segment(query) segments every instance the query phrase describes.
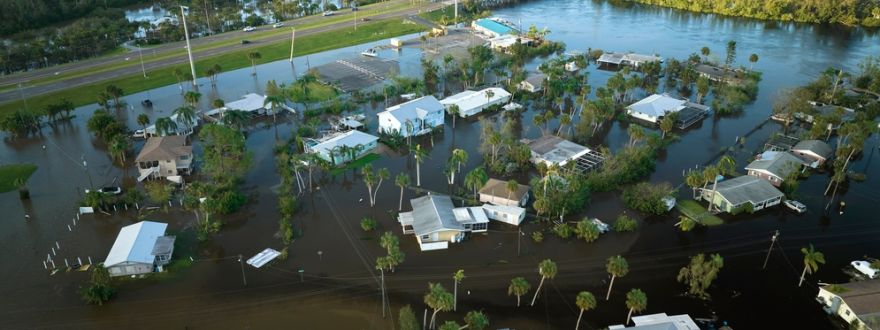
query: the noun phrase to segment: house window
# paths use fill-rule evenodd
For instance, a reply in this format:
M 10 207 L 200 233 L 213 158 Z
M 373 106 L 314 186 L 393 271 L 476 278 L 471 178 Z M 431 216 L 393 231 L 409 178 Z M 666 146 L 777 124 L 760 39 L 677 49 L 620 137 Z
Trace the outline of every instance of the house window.
M 845 313 L 848 317 L 850 314 L 851 314 L 849 310 L 846 310 Z
M 429 235 L 422 235 L 421 238 L 422 240 L 426 240 L 430 239 Z
M 173 174 L 173 171 L 171 170 L 166 171 L 169 173 L 167 174 Z

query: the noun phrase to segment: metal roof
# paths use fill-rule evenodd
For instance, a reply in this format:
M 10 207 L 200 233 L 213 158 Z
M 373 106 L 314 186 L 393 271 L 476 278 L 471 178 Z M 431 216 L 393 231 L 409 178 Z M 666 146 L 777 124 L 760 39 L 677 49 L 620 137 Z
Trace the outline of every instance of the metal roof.
M 453 230 L 462 231 L 465 229 L 457 219 L 454 211 L 454 206 L 450 197 L 443 195 L 427 195 L 422 197 L 411 199 L 411 204 L 413 208 L 412 215 L 413 221 L 412 225 L 415 233 L 418 235 L 424 235 L 443 230 Z
M 372 135 L 356 130 L 351 130 L 347 132 L 334 135 L 328 138 L 309 148 L 314 152 L 321 152 L 328 153 L 338 146 L 343 146 L 354 147 L 358 145 L 362 145 L 365 146 L 378 140 L 378 138 Z
M 256 268 L 260 268 L 266 264 L 273 260 L 281 254 L 279 251 L 270 248 L 266 248 L 266 249 L 254 256 L 247 260 L 246 263 Z
M 447 97 L 439 102 L 445 106 L 454 104 L 457 105 L 461 111 L 465 113 L 477 108 L 483 107 L 490 103 L 508 98 L 512 95 L 502 88 L 490 87 L 479 91 L 466 91 Z M 487 98 L 487 91 L 491 91 L 493 94 L 491 98 Z
M 408 120 L 413 121 L 417 119 L 423 119 L 430 113 L 443 112 L 445 108 L 434 96 L 428 95 L 414 100 L 403 103 L 387 108 L 387 110 L 378 114 L 387 113 L 396 119 L 401 123 L 404 123 Z
M 157 238 L 153 247 L 152 252 L 153 256 L 159 255 L 163 255 L 173 253 L 174 243 L 177 237 L 173 236 L 162 236 Z
M 186 146 L 186 137 L 181 135 L 171 135 L 173 136 L 155 137 L 150 137 L 136 158 L 137 162 L 149 161 L 170 160 L 176 159 L 181 156 L 192 155 L 192 146 Z
M 821 157 L 826 159 L 832 156 L 833 152 L 832 148 L 828 144 L 823 141 L 819 140 L 802 140 L 792 147 L 792 151 L 809 151 Z
M 153 264 L 156 257 L 152 253 L 158 238 L 164 236 L 168 224 L 149 221 L 142 221 L 135 224 L 129 225 L 122 228 L 107 257 L 104 262 L 104 267 L 109 267 L 118 264 L 127 262 Z
M 746 170 L 754 170 L 765 171 L 781 178 L 785 178 L 789 174 L 794 171 L 799 170 L 799 168 L 804 162 L 799 158 L 787 152 L 774 152 L 770 151 L 764 153 L 764 158 L 755 160 L 745 167 Z
M 715 191 L 731 204 L 735 206 L 747 202 L 755 204 L 776 198 L 780 198 L 785 195 L 766 180 L 751 176 L 746 175 L 718 182 Z
M 642 113 L 654 117 L 661 117 L 671 112 L 677 112 L 683 110 L 686 106 L 687 101 L 685 100 L 677 99 L 664 94 L 653 94 L 629 106 L 628 109 L 632 112 Z

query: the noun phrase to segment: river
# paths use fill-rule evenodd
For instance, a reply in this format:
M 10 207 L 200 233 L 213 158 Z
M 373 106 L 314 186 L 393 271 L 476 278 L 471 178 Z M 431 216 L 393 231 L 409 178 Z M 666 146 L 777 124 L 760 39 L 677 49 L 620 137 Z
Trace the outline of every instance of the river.
M 0 270 L 1 317 L 10 328 L 106 328 L 122 326 L 136 328 L 215 328 L 392 329 L 392 318 L 381 318 L 377 274 L 371 266 L 376 257 L 384 254 L 377 241 L 378 233 L 363 233 L 358 222 L 364 215 L 378 219 L 381 231 L 400 232 L 391 214 L 397 210 L 397 188 L 390 182 L 382 186 L 377 205 L 371 210 L 364 201 L 367 187 L 351 172 L 321 179 L 319 191 L 299 199 L 303 208 L 293 221 L 304 234 L 291 245 L 288 260 L 260 270 L 245 265 L 244 278 L 236 255 L 250 256 L 267 247 L 278 248 L 276 198 L 271 188 L 279 183 L 270 146 L 290 137 L 299 120 L 282 120 L 276 129 L 268 121 L 249 129 L 248 146 L 254 153 L 254 165 L 244 184 L 252 201 L 244 211 L 227 218 L 222 232 L 206 245 L 191 242 L 192 214 L 175 210 L 148 214 L 145 218 L 168 222 L 181 242 L 174 258 L 193 258 L 199 261 L 164 280 L 121 280 L 115 300 L 105 306 L 85 306 L 75 292 L 89 277 L 80 271 L 49 276 L 41 263 L 57 240 L 61 248 L 53 260 L 84 258 L 103 260 L 119 229 L 139 216 L 134 212 L 84 216 L 68 231 L 81 190 L 91 184 L 105 185 L 124 178 L 129 186 L 136 170 L 111 164 L 104 145 L 88 134 L 84 124 L 95 105 L 80 107 L 71 123 L 46 128 L 35 138 L 13 140 L 6 138 L 0 146 L 0 162 L 32 162 L 41 166 L 30 180 L 32 199 L 23 203 L 14 192 L 0 194 L 0 206 L 6 213 L 0 225 Z M 489 232 L 441 251 L 421 253 L 411 236 L 400 237 L 407 261 L 386 278 L 393 317 L 403 304 L 411 304 L 421 320 L 427 283 L 440 281 L 451 290 L 453 271 L 464 268 L 467 277 L 460 286 L 458 312 L 440 312 L 439 319 L 459 321 L 468 310 L 484 310 L 494 328 L 570 328 L 578 317 L 573 297 L 583 289 L 602 297 L 608 284 L 603 260 L 619 253 L 630 261 L 630 275 L 616 280 L 611 299 L 583 316 L 586 329 L 623 323 L 627 314 L 623 296 L 630 288 L 642 288 L 650 299 L 646 313 L 688 314 L 703 318 L 716 316 L 738 329 L 802 328 L 825 329 L 833 326 L 814 299 L 817 282 L 843 282 L 849 278 L 842 270 L 851 260 L 880 255 L 879 228 L 871 206 L 880 202 L 876 135 L 851 167 L 868 175 L 866 182 L 852 183 L 841 194 L 848 205 L 845 214 L 823 214 L 826 174 L 815 174 L 801 183 L 797 196 L 811 210 L 798 217 L 780 207 L 738 217 L 721 226 L 681 233 L 672 217 L 641 217 L 637 233 L 605 235 L 594 243 L 561 240 L 547 232 L 543 243 L 534 243 L 526 236 L 518 243 L 516 228 L 492 224 Z M 749 53 L 761 56 L 754 69 L 764 72 L 757 100 L 736 117 L 710 118 L 686 132 L 660 156 L 651 181 L 680 183 L 682 170 L 702 163 L 767 118 L 777 91 L 806 83 L 830 65 L 854 72 L 864 56 L 880 54 L 880 39 L 875 32 L 852 28 L 767 22 L 687 13 L 641 6 L 616 7 L 602 1 L 534 1 L 495 11 L 498 16 L 550 29 L 550 39 L 563 41 L 573 50 L 597 49 L 657 53 L 666 58 L 684 58 L 706 45 L 721 55 L 728 40 L 737 40 L 738 62 L 746 65 Z M 448 125 L 421 169 L 423 188 L 447 192 L 441 169 L 454 146 L 470 153 L 467 169 L 479 165 L 479 122 L 459 119 L 454 130 Z M 294 73 L 289 62 L 281 61 L 258 66 L 256 78 L 245 68 L 221 74 L 216 90 L 201 79 L 202 109 L 217 97 L 230 101 L 247 92 L 260 91 L 268 79 L 290 83 Z M 719 253 L 726 259 L 724 268 L 710 291 L 712 301 L 702 301 L 681 295 L 686 289 L 673 278 L 691 254 Z M 133 108 L 122 112 L 130 128 L 136 129 L 135 114 L 145 112 L 155 121 L 183 103 L 177 84 L 124 97 Z M 515 307 L 515 298 L 506 295 L 510 278 L 522 275 L 537 287 L 537 262 L 550 257 L 559 264 L 559 275 L 546 283 L 536 306 L 526 307 L 533 291 L 523 297 L 524 307 Z M 796 284 L 802 265 L 800 248 L 812 242 L 828 259 L 801 289 Z M 623 210 L 618 197 L 595 193 L 585 214 L 611 222 Z M 351 56 L 384 41 L 295 59 L 296 70 Z M 388 167 L 393 175 L 404 170 L 414 177 L 415 165 L 410 157 L 382 148 L 374 167 Z M 401 74 L 418 74 L 419 50 L 408 48 L 400 53 L 384 50 L 380 56 L 401 61 Z M 748 138 L 737 167 L 780 126 L 769 122 Z M 615 150 L 627 141 L 626 125 L 616 122 L 599 141 Z M 523 136 L 536 138 L 540 133 L 530 119 L 538 112 L 532 109 L 523 115 Z M 760 269 L 774 229 L 782 231 L 766 271 Z M 589 66 L 590 82 L 596 90 L 612 74 Z M 153 99 L 154 109 L 141 109 L 140 99 Z M 370 116 L 381 110 L 382 104 L 362 109 Z M 522 230 L 528 234 L 544 225 L 526 224 Z

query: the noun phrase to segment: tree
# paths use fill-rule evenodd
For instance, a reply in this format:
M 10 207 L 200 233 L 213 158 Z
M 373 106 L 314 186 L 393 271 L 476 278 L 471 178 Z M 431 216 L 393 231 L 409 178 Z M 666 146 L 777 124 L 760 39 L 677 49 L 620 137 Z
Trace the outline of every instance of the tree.
M 735 60 L 736 56 L 736 41 L 730 40 L 727 44 L 726 53 L 725 66 L 727 70 L 730 70 L 730 68 L 733 64 Z
M 801 251 L 804 255 L 804 269 L 800 278 L 799 287 L 801 286 L 804 280 L 807 273 L 812 274 L 818 270 L 818 264 L 825 264 L 825 259 L 823 253 L 815 250 L 811 243 L 808 248 L 804 246 Z
M 89 304 L 100 305 L 110 300 L 115 293 L 115 289 L 110 285 L 111 279 L 108 270 L 102 265 L 94 265 L 90 276 L 89 287 L 81 290 L 82 299 Z
M 660 120 L 659 126 L 661 130 L 662 134 L 661 135 L 661 139 L 665 139 L 665 137 L 668 133 L 674 129 L 677 118 L 677 113 L 669 113 Z
M 126 161 L 126 153 L 129 147 L 128 141 L 126 137 L 120 134 L 113 137 L 110 142 L 108 146 L 111 157 L 112 158 L 122 164 Z
M 750 67 L 750 71 L 753 71 L 753 67 L 754 65 L 759 59 L 758 55 L 754 53 L 752 53 L 749 57 Z
M 375 219 L 368 217 L 364 217 L 361 221 L 360 223 L 361 227 L 364 231 L 371 231 L 375 229 L 377 225 L 377 223 Z
M 530 305 L 534 306 L 538 294 L 539 294 L 545 279 L 552 279 L 556 276 L 558 271 L 556 263 L 549 259 L 545 259 L 539 263 L 538 271 L 541 276 L 541 280 Z
M 220 109 L 226 106 L 224 100 L 218 98 L 212 101 L 212 107 L 215 109 Z
M 267 104 L 272 112 L 273 118 L 273 123 L 277 122 L 276 121 L 276 117 L 278 110 L 279 106 L 285 104 L 286 99 L 282 91 L 278 86 L 274 80 L 268 80 L 265 90 L 266 96 L 263 106 L 267 106 Z
M 713 181 L 712 194 L 712 199 L 711 199 L 707 210 L 710 211 L 715 204 L 714 199 L 716 191 L 718 179 L 718 175 L 732 175 L 735 170 L 735 159 L 728 155 L 723 155 L 719 160 L 714 168 L 718 171 L 715 173 Z
M 703 299 L 710 297 L 705 291 L 718 275 L 723 267 L 724 263 L 723 259 L 720 255 L 716 254 L 711 255 L 707 260 L 703 253 L 691 257 L 689 265 L 681 268 L 677 276 L 677 281 L 689 285 L 688 293 Z
M 521 306 L 520 305 L 520 300 L 521 296 L 527 294 L 531 287 L 530 283 L 526 279 L 522 277 L 517 277 L 512 279 L 508 288 L 508 295 L 515 295 L 517 298 L 517 307 Z
M 229 126 L 236 129 L 239 133 L 243 133 L 243 129 L 247 124 L 249 120 L 249 115 L 247 112 L 238 110 L 230 110 L 224 112 L 221 122 L 225 125 Z
M 584 239 L 587 242 L 592 242 L 599 238 L 600 232 L 597 224 L 593 222 L 586 218 L 585 218 L 578 222 L 575 228 L 575 232 L 578 238 Z
M 169 185 L 162 181 L 150 181 L 145 184 L 145 189 L 148 197 L 155 203 L 161 204 L 166 202 L 171 199 L 172 189 Z
M 633 313 L 639 313 L 645 310 L 648 302 L 646 294 L 642 290 L 638 289 L 631 289 L 626 296 L 626 305 L 629 310 L 627 318 L 625 325 L 629 324 L 631 317 Z
M 702 98 L 708 94 L 709 90 L 709 79 L 703 76 L 699 76 L 696 81 L 697 95 L 697 103 L 702 103 Z
M 611 277 L 612 275 L 608 290 L 606 294 L 606 301 L 610 299 L 610 295 L 614 282 L 617 277 L 623 277 L 627 275 L 629 270 L 627 260 L 620 255 L 611 257 L 607 260 L 606 266 L 606 270 Z
M 410 305 L 405 305 L 400 309 L 398 318 L 399 328 L 402 330 L 420 330 L 421 328 L 415 315 Z
M 466 329 L 464 328 L 475 330 L 482 330 L 489 326 L 489 322 L 488 317 L 483 313 L 479 311 L 471 311 L 466 314 L 464 320 L 466 325 L 459 329 Z
M 150 120 L 148 116 L 147 115 L 142 113 L 137 116 L 137 122 L 142 128 L 142 130 L 146 131 L 146 126 L 150 124 Z
M 260 52 L 256 51 L 252 51 L 247 54 L 247 58 L 251 61 L 253 70 L 252 73 L 253 76 L 256 76 L 256 61 L 261 59 L 262 57 Z
M 457 310 L 457 289 L 459 284 L 465 277 L 464 271 L 463 269 L 459 269 L 453 274 L 454 284 L 453 308 L 453 312 Z
M 627 131 L 629 134 L 629 146 L 635 146 L 639 142 L 645 138 L 645 133 L 641 126 L 635 125 L 630 125 Z
M 457 322 L 453 321 L 446 321 L 437 329 L 442 330 L 457 330 L 461 329 L 461 327 Z
M 430 326 L 432 328 L 434 327 L 437 313 L 444 311 L 450 311 L 453 306 L 453 297 L 440 283 L 429 283 L 429 291 L 424 297 L 424 303 L 430 308 L 434 310 L 431 317 Z
M 710 55 L 710 48 L 706 46 L 705 46 L 701 48 L 701 53 L 703 57 L 703 60 L 704 62 L 708 60 L 708 56 Z
M 473 192 L 474 196 L 474 200 L 478 200 L 477 190 L 485 184 L 489 180 L 488 175 L 484 170 L 483 166 L 478 166 L 469 172 L 465 177 L 464 181 L 466 188 L 471 188 Z
M 187 105 L 189 106 L 180 107 L 174 110 L 172 114 L 177 116 L 176 121 L 185 125 L 188 132 L 191 132 L 194 124 L 196 120 L 196 112 L 194 107 Z
M 495 94 L 493 90 L 489 89 L 486 89 L 484 93 L 487 99 L 487 103 L 488 105 L 491 101 L 491 98 L 494 97 Z
M 184 94 L 184 99 L 187 105 L 192 108 L 195 109 L 197 108 L 202 95 L 201 93 L 193 91 L 189 91 Z
M 506 189 L 508 193 L 508 200 L 512 199 L 512 194 L 519 190 L 519 185 L 516 180 L 510 179 L 506 184 Z
M 452 117 L 452 127 L 454 130 L 456 123 L 456 117 L 459 116 L 460 112 L 460 108 L 457 104 L 454 104 L 450 105 L 449 111 Z
M 403 172 L 400 172 L 395 178 L 395 183 L 399 188 L 400 186 L 400 192 L 399 211 L 402 211 L 402 203 L 403 199 L 404 189 L 410 185 L 410 179 L 409 175 Z
M 416 183 L 419 188 L 420 186 L 420 165 L 424 160 L 425 157 L 427 157 L 427 152 L 421 148 L 420 144 L 416 144 L 415 146 L 410 148 L 410 151 L 413 155 L 415 159 L 416 163 L 417 175 L 417 179 Z
M 163 117 L 156 120 L 155 124 L 156 134 L 159 136 L 164 136 L 171 135 L 177 132 L 178 127 L 176 122 L 167 117 Z
M 633 231 L 637 228 L 638 224 L 635 219 L 625 214 L 620 214 L 616 220 L 613 225 L 614 230 L 617 232 L 628 232 Z
M 120 102 L 120 97 L 124 95 L 124 91 L 120 88 L 114 85 L 108 85 L 105 89 L 105 93 L 111 98 L 112 98 L 114 102 L 114 106 L 118 108 L 122 106 Z
M 576 304 L 580 310 L 575 330 L 579 328 L 580 321 L 584 312 L 596 308 L 597 304 L 596 300 L 593 294 L 587 291 L 580 291 L 576 297 Z

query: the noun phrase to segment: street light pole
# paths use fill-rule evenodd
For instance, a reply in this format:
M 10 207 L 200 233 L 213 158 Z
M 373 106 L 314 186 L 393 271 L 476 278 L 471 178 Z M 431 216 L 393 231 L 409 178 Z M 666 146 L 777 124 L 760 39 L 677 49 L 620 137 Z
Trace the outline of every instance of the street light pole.
M 142 53 L 142 49 L 139 45 L 138 47 L 139 56 L 140 60 L 142 69 L 143 77 L 147 79 L 147 75 L 145 69 Z
M 189 7 L 184 6 L 180 6 L 181 12 L 181 16 L 185 34 L 186 46 L 191 69 L 192 79 L 192 83 L 193 87 L 197 89 L 197 85 L 196 80 L 197 79 L 193 59 L 190 42 L 188 30 L 186 23 L 184 9 Z
M 86 160 L 83 160 L 82 164 L 89 180 L 90 187 L 93 191 L 94 187 L 93 182 L 92 183 L 92 178 L 88 169 Z
M 247 286 L 246 278 L 243 265 L 243 257 L 240 253 L 239 255 L 239 260 L 241 267 L 242 277 L 244 286 Z
M 23 103 L 26 111 L 29 111 L 27 101 L 23 92 L 22 88 L 22 84 L 20 81 L 18 84 L 18 89 Z
M 295 36 L 295 27 L 292 27 L 291 44 L 289 62 L 292 63 L 293 63 L 294 50 Z

